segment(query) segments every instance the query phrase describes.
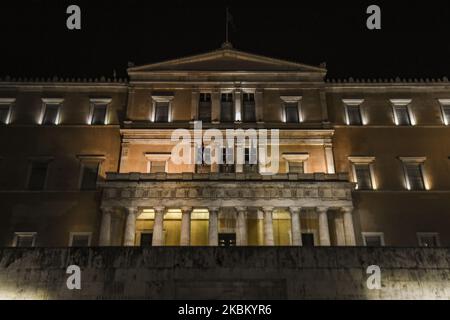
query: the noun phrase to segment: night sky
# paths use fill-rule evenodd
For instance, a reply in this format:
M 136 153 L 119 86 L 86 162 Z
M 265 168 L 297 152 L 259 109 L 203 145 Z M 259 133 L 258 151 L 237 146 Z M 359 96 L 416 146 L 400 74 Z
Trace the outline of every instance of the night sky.
M 111 77 L 115 68 L 119 76 L 126 76 L 127 61 L 132 61 L 137 65 L 175 58 L 213 50 L 220 47 L 225 37 L 225 9 L 227 5 L 233 17 L 235 28 L 230 28 L 230 39 L 235 48 L 253 53 L 315 65 L 327 61 L 328 77 L 362 77 L 366 78 L 405 77 L 435 77 L 450 76 L 450 6 L 449 1 L 369 1 L 255 1 L 150 1 L 136 0 L 116 1 L 41 0 L 13 1 L 1 0 L 0 5 L 0 76 L 43 77 L 61 76 L 66 77 Z M 69 31 L 66 27 L 66 7 L 71 4 L 80 5 L 82 13 L 82 31 Z M 382 11 L 382 30 L 371 31 L 366 28 L 366 9 L 369 4 L 378 4 Z

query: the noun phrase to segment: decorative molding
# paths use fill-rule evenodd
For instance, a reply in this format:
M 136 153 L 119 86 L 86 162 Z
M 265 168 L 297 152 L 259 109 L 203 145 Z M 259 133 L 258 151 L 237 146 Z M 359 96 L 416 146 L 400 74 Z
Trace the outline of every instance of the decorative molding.
M 283 102 L 290 103 L 297 103 L 302 100 L 302 96 L 291 96 L 286 95 L 284 96 L 280 96 L 281 100 L 283 100 Z
M 349 156 L 348 159 L 350 162 L 358 164 L 360 163 L 363 164 L 369 164 L 375 161 L 375 157 L 373 156 Z
M 407 106 L 411 103 L 412 99 L 389 99 L 392 105 L 397 106 Z
M 402 162 L 406 162 L 421 163 L 425 162 L 427 158 L 424 156 L 416 156 L 414 157 L 399 157 L 399 158 Z
M 364 101 L 364 99 L 342 99 L 342 101 L 345 105 L 352 106 L 357 106 L 361 105 Z

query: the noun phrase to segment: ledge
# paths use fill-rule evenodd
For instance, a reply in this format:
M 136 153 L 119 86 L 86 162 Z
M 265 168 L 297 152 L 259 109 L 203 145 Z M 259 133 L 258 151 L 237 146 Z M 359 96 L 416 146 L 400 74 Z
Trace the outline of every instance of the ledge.
M 258 173 L 175 173 L 137 173 L 139 172 L 124 173 L 106 172 L 106 182 L 111 181 L 131 181 L 135 182 L 156 181 L 156 180 L 163 181 L 215 181 L 219 180 L 224 181 L 258 181 L 262 180 L 267 181 L 330 181 L 349 182 L 348 173 L 338 173 L 334 174 L 318 173 L 297 174 L 295 173 L 282 174 L 266 175 L 262 175 Z

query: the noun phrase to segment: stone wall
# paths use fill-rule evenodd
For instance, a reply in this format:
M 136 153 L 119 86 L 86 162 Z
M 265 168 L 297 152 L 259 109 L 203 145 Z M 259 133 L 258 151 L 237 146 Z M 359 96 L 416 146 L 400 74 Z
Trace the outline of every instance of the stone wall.
M 111 247 L 95 248 L 38 248 L 30 249 L 0 248 L 0 299 L 108 299 L 115 298 L 134 299 L 139 298 L 154 299 L 359 299 L 450 299 L 450 248 L 410 248 L 320 247 L 312 248 L 290 247 L 155 247 L 151 248 Z M 77 263 L 81 269 L 81 290 L 68 290 L 66 286 L 66 266 Z M 381 267 L 381 290 L 368 290 L 366 284 L 366 267 L 374 264 Z

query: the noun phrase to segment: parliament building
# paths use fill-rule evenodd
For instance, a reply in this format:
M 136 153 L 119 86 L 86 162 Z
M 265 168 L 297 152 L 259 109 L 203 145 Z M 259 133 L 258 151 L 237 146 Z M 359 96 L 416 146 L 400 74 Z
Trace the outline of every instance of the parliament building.
M 202 54 L 151 64 L 128 67 L 128 79 L 0 78 L 0 247 L 175 246 L 350 246 L 428 247 L 450 246 L 450 82 L 446 79 L 327 79 L 326 65 L 315 66 L 242 52 L 225 43 L 220 49 Z M 244 153 L 244 164 L 228 163 L 210 164 L 202 160 L 186 164 L 175 163 L 172 158 L 173 132 L 179 128 L 194 135 L 194 125 L 200 122 L 203 129 L 225 134 L 230 129 L 241 132 L 264 129 L 270 134 L 278 132 L 277 171 L 250 161 L 259 147 L 251 144 L 249 139 L 235 141 L 225 140 L 222 158 L 233 157 L 239 147 Z M 205 147 L 192 144 L 193 154 Z

